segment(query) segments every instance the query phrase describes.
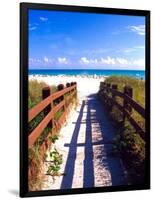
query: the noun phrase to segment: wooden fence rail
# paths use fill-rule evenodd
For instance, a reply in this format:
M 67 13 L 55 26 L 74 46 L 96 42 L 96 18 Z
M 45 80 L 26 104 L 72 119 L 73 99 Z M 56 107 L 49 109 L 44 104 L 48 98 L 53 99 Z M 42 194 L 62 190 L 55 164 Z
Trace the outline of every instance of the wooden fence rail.
M 28 138 L 28 146 L 31 147 L 36 141 L 46 127 L 48 126 L 53 129 L 54 127 L 53 119 L 54 119 L 56 113 L 61 109 L 63 109 L 63 112 L 58 121 L 59 124 L 62 124 L 65 120 L 68 106 L 71 102 L 73 97 L 77 97 L 77 86 L 76 82 L 66 83 L 66 88 L 63 87 L 65 86 L 61 84 L 57 87 L 59 91 L 56 92 L 50 95 L 50 88 L 48 87 L 43 88 L 42 93 L 42 101 L 31 109 L 29 110 L 28 115 L 28 122 L 30 122 L 37 117 L 43 110 L 44 116 L 44 117 L 42 120 L 29 135 Z M 67 97 L 67 102 L 66 100 Z
M 133 109 L 145 119 L 145 109 L 140 105 L 133 99 L 133 90 L 131 87 L 127 86 L 124 87 L 124 92 L 122 92 L 118 91 L 118 85 L 114 85 L 106 84 L 105 82 L 101 82 L 100 85 L 99 96 L 102 101 L 106 104 L 110 104 L 111 108 L 113 105 L 115 106 L 120 110 L 123 115 L 123 120 L 124 122 L 126 117 L 130 123 L 135 129 L 137 132 L 142 138 L 143 140 L 145 137 L 145 132 L 135 120 L 131 115 L 132 115 L 132 109 Z M 116 97 L 120 97 L 122 99 L 123 103 L 122 105 L 117 101 Z

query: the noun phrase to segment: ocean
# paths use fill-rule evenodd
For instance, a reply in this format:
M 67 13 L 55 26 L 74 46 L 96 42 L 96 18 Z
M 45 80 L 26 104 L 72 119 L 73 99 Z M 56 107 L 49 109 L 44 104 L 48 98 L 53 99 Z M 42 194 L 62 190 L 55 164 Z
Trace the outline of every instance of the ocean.
M 65 75 L 69 76 L 74 75 L 82 75 L 86 76 L 88 75 L 93 76 L 91 75 L 98 76 L 112 76 L 110 75 L 119 76 L 126 76 L 133 77 L 146 80 L 145 79 L 145 71 L 141 70 L 108 70 L 90 69 L 29 69 L 29 75 Z

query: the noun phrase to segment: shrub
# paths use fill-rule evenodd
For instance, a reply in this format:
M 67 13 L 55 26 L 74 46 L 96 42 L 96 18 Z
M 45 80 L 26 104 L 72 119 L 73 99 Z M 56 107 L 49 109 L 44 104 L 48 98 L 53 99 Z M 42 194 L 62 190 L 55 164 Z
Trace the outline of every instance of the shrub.
M 145 155 L 145 142 L 131 125 L 127 119 L 123 123 L 123 115 L 119 109 L 115 106 L 111 106 L 111 108 L 107 108 L 110 106 L 106 106 L 106 108 L 113 123 L 116 127 L 117 133 L 116 131 L 116 135 L 114 139 L 113 152 L 121 156 L 125 163 L 127 167 L 129 173 L 132 178 L 132 182 L 135 183 L 142 183 L 144 180 Z M 105 83 L 110 83 L 111 85 L 116 84 L 118 85 L 118 90 L 122 92 L 125 85 L 131 86 L 133 89 L 133 99 L 139 104 L 144 107 L 145 107 L 145 82 L 146 81 L 133 78 L 122 76 L 112 76 L 110 77 L 106 78 Z M 133 110 L 131 115 L 137 122 L 141 127 L 143 130 L 145 127 L 145 120 L 134 110 Z M 116 101 L 120 104 L 122 105 L 123 101 L 120 97 L 116 97 Z

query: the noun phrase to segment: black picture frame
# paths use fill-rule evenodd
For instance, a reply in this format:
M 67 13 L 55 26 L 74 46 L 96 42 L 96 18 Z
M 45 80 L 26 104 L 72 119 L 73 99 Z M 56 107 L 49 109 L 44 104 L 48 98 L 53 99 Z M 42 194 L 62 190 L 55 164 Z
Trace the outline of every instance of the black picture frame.
M 20 197 L 48 196 L 53 195 L 73 194 L 90 193 L 99 192 L 122 191 L 150 189 L 150 11 L 144 10 L 124 9 L 110 8 L 75 6 L 62 5 L 48 4 L 26 3 L 20 3 Z M 27 132 L 28 128 L 27 124 L 28 120 L 28 103 L 27 99 L 28 95 L 28 9 L 50 10 L 65 11 L 77 12 L 92 13 L 102 13 L 123 15 L 136 16 L 145 16 L 146 22 L 146 34 L 145 38 L 146 48 L 145 58 L 146 62 L 145 67 L 146 65 L 146 134 L 146 179 L 144 185 L 116 186 L 112 187 L 92 188 L 72 189 L 62 190 L 56 190 L 34 191 L 28 191 L 28 141 Z

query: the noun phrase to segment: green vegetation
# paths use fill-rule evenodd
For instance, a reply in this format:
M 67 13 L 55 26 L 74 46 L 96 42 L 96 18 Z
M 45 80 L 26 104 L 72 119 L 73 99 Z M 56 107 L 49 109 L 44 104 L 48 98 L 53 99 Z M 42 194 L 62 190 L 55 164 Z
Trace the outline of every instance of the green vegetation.
M 111 120 L 117 131 L 114 139 L 113 152 L 115 154 L 117 154 L 122 157 L 123 160 L 126 165 L 131 178 L 131 182 L 137 184 L 141 184 L 144 180 L 145 155 L 145 142 L 131 125 L 127 119 L 126 118 L 124 123 L 123 120 L 123 115 L 121 112 L 116 106 L 110 105 L 110 101 L 109 103 L 106 107 L 108 113 Z M 124 85 L 125 86 L 131 86 L 133 89 L 133 99 L 139 104 L 144 107 L 145 107 L 145 81 L 133 78 L 121 76 L 122 77 L 111 76 L 105 80 L 105 83 L 116 84 L 118 85 L 118 90 L 122 92 L 123 92 Z M 133 110 L 131 115 L 144 130 L 145 127 L 145 120 L 134 110 Z M 123 104 L 123 100 L 119 97 L 116 97 L 116 101 L 120 104 Z
M 58 140 L 59 136 L 56 134 L 51 136 L 50 135 L 49 140 L 53 143 L 57 142 L 55 141 Z
M 110 83 L 111 85 L 113 84 L 117 84 L 118 87 L 118 91 L 124 92 L 123 91 L 124 86 L 131 86 L 133 89 L 133 99 L 139 104 L 143 107 L 145 107 L 145 82 L 146 81 L 124 76 L 109 76 L 105 81 L 105 83 Z M 134 109 L 131 116 L 138 122 L 138 124 L 142 127 L 140 128 L 145 129 L 145 121 Z M 115 107 L 114 106 L 111 112 L 111 115 L 113 115 L 113 118 L 120 122 L 121 121 L 123 116 L 122 115 L 120 111 Z M 122 105 L 123 104 L 123 100 L 119 97 L 116 97 L 116 101 L 120 104 Z
M 43 145 L 43 143 L 45 139 L 51 132 L 51 128 L 47 127 L 46 127 L 40 136 L 35 143 L 32 148 L 29 149 L 29 189 L 32 190 L 38 190 L 42 187 L 42 183 L 43 177 L 42 172 L 41 174 L 43 164 L 44 156 L 45 153 L 43 149 L 40 149 L 41 145 Z M 42 90 L 43 88 L 49 86 L 44 82 L 39 82 L 36 80 L 31 80 L 30 82 L 29 80 L 29 85 L 28 90 L 29 88 L 28 95 L 28 108 L 30 109 L 42 101 Z M 28 129 L 28 133 L 29 135 L 42 120 L 44 117 L 44 113 L 42 112 L 37 116 L 29 123 Z M 53 86 L 52 85 L 51 90 L 52 93 L 56 91 L 57 90 L 55 86 Z
M 28 98 L 28 108 L 30 109 L 42 101 L 42 90 L 43 88 L 49 86 L 44 82 L 39 82 L 36 80 L 32 80 L 28 82 L 30 83 L 29 84 L 28 89 L 29 89 L 28 94 L 29 95 Z M 28 129 L 28 133 L 31 133 L 37 125 L 41 122 L 44 117 L 44 113 L 42 112 L 32 120 L 29 124 Z M 55 86 L 51 86 L 51 93 L 55 93 L 53 92 L 57 91 L 57 89 Z M 46 133 L 46 130 L 45 131 Z
M 44 177 L 42 173 L 42 167 L 46 157 L 47 148 L 49 149 L 58 139 L 59 138 L 58 133 L 61 126 L 57 126 L 57 122 L 65 110 L 62 107 L 55 115 L 54 117 L 54 121 L 52 122 L 56 122 L 54 129 L 54 130 L 48 126 L 46 127 L 40 136 L 35 143 L 29 150 L 29 173 L 28 177 L 29 181 L 29 190 L 31 191 L 35 190 L 39 190 L 42 188 L 43 182 Z M 43 88 L 49 86 L 44 82 L 39 82 L 35 80 L 31 80 L 30 82 L 29 80 L 29 85 L 28 108 L 30 109 L 32 108 L 42 101 L 42 90 Z M 62 163 L 62 155 L 58 152 L 56 148 L 54 148 L 54 150 L 50 152 L 50 164 L 47 171 L 47 174 L 53 176 L 53 180 L 55 177 L 61 175 L 59 173 L 60 167 Z M 29 123 L 28 128 L 28 134 L 30 134 L 44 118 L 44 112 L 41 112 Z M 69 95 L 67 94 L 63 97 L 65 98 L 69 97 L 66 99 L 67 103 L 67 110 L 75 103 L 77 102 L 74 97 L 70 105 L 70 102 Z M 57 91 L 57 87 L 55 86 L 50 86 L 51 90 L 51 94 Z M 54 107 L 55 106 L 60 102 L 56 100 L 56 101 L 53 102 Z
M 123 91 L 123 87 L 129 85 L 127 86 L 131 86 L 133 89 L 133 99 L 142 106 L 145 107 L 145 81 L 143 80 L 133 78 L 125 76 L 112 76 L 108 77 L 105 81 L 105 83 L 116 84 L 118 85 L 118 89 L 119 91 Z
M 42 159 L 40 153 L 39 147 L 40 146 L 36 145 L 31 148 L 30 147 L 28 154 L 29 154 L 28 163 L 29 161 L 28 167 L 29 165 L 28 172 L 28 182 L 29 190 L 31 191 L 35 190 L 39 190 L 42 186 L 42 181 L 41 181 L 43 178 L 41 173 L 42 167 Z
M 29 109 L 33 107 L 38 104 L 38 103 L 42 101 L 42 90 L 43 88 L 49 86 L 44 82 L 39 82 L 36 80 L 31 80 L 29 81 L 28 90 L 28 105 Z M 51 93 L 53 93 L 57 91 L 57 90 L 56 86 L 51 86 Z
M 48 167 L 46 175 L 51 175 L 53 177 L 53 181 L 55 180 L 55 176 L 58 176 L 63 175 L 59 173 L 60 168 L 61 170 L 61 165 L 63 161 L 62 158 L 62 154 L 60 154 L 56 148 L 55 146 L 53 151 L 52 149 L 49 153 L 49 159 L 50 160 L 46 161 L 50 163 Z M 60 135 L 55 134 L 55 135 L 50 136 L 49 139 L 52 143 L 52 144 L 56 144 L 54 143 L 58 140 L 59 136 Z M 46 153 L 46 158 L 47 160 L 48 156 Z
M 48 167 L 47 171 L 47 175 L 51 175 L 53 178 L 53 180 L 55 180 L 55 176 L 58 176 L 63 175 L 59 173 L 60 168 L 61 170 L 61 165 L 63 161 L 62 156 L 63 155 L 59 153 L 55 147 L 54 150 L 50 152 L 50 162 L 49 160 L 50 164 Z

